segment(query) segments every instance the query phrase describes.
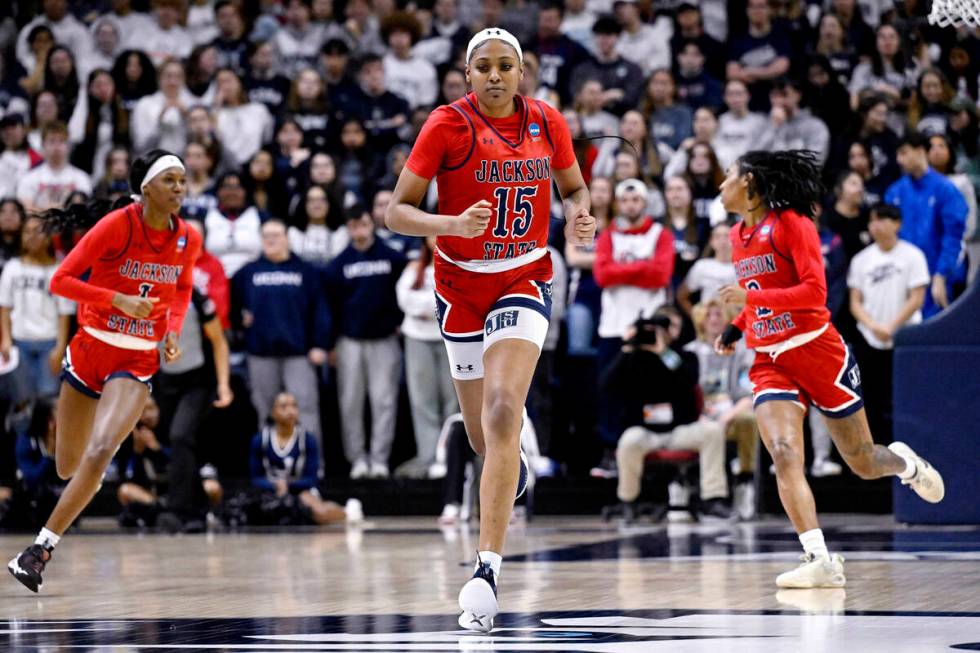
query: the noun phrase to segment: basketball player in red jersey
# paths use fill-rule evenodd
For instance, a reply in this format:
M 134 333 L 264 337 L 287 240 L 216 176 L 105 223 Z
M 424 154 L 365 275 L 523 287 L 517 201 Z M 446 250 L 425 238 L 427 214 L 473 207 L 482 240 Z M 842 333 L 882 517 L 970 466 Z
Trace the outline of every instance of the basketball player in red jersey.
M 177 216 L 186 188 L 184 165 L 178 157 L 162 150 L 153 150 L 134 161 L 130 173 L 130 186 L 141 194 L 136 201 L 105 214 L 105 204 L 76 205 L 67 211 L 53 210 L 43 215 L 55 229 L 67 223 L 90 229 L 62 262 L 51 281 L 51 292 L 79 303 L 79 329 L 66 351 L 57 411 L 56 467 L 60 478 L 71 479 L 35 542 L 7 565 L 11 574 L 35 593 L 42 587 L 42 572 L 60 538 L 97 492 L 103 475 L 117 449 L 134 428 L 149 394 L 149 381 L 160 365 L 159 341 L 163 340 L 163 356 L 168 362 L 179 358 L 178 337 L 192 292 L 193 267 L 201 249 L 201 237 Z
M 523 52 L 516 38 L 504 29 L 490 28 L 478 32 L 468 44 L 466 78 L 474 90 L 453 104 L 440 107 L 431 113 L 399 178 L 385 219 L 389 229 L 412 236 L 437 236 L 435 267 L 438 316 L 469 440 L 474 450 L 485 458 L 480 490 L 480 543 L 475 575 L 459 592 L 460 626 L 488 633 L 498 610 L 496 587 L 506 532 L 515 499 L 526 481 L 526 463 L 521 460 L 519 437 L 523 408 L 550 319 L 552 266 L 546 247 L 550 218 L 552 181 L 564 199 L 565 237 L 573 244 L 591 244 L 596 230 L 588 192 L 573 152 L 570 132 L 561 114 L 549 106 L 516 93 L 523 74 Z M 429 214 L 418 209 L 433 176 L 438 186 L 439 214 Z
M 820 170 L 812 151 L 779 152 L 748 152 L 731 166 L 721 187 L 721 199 L 727 211 L 743 216 L 730 235 L 738 284 L 721 288 L 720 295 L 727 302 L 746 306 L 714 344 L 718 353 L 731 355 L 742 332 L 757 355 L 749 374 L 753 387 L 755 413 L 763 440 L 775 463 L 780 499 L 797 532 L 804 549 L 803 565 L 776 578 L 779 588 L 842 587 L 845 583 L 842 556 L 829 554 L 817 517 L 813 496 L 804 473 L 803 417 L 810 403 L 824 415 L 831 436 L 847 464 L 863 480 L 896 475 L 926 501 L 937 503 L 945 496 L 940 473 L 903 443 L 895 442 L 887 447 L 873 444 L 860 393 L 860 375 L 850 351 L 830 321 L 826 303 L 826 285 L 819 237 L 812 219 L 814 205 L 821 199 Z

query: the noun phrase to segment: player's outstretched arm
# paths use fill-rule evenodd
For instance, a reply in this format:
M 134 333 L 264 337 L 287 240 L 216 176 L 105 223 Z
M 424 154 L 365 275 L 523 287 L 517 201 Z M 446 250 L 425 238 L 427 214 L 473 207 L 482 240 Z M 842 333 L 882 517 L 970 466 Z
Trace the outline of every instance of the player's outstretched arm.
M 491 215 L 491 203 L 485 200 L 481 200 L 475 203 L 458 216 L 433 214 L 420 210 L 418 206 L 424 197 L 430 181 L 413 173 L 406 167 L 401 172 L 385 216 L 386 226 L 394 232 L 406 235 L 419 237 L 438 236 L 455 236 L 470 238 L 482 235 L 488 227 Z

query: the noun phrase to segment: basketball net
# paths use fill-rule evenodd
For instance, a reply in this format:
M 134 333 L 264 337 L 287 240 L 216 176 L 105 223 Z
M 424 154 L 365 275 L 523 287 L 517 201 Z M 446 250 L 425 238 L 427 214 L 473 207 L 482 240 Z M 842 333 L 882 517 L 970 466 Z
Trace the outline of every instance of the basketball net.
M 929 23 L 941 27 L 951 26 L 956 27 L 965 26 L 980 26 L 980 0 L 932 0 L 932 6 L 928 19 Z

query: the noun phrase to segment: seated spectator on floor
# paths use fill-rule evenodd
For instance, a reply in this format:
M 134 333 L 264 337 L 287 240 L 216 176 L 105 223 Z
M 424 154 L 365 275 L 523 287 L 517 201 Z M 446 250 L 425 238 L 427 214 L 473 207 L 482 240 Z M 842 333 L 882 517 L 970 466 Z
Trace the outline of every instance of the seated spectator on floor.
M 727 505 L 728 485 L 725 468 L 725 424 L 700 418 L 697 357 L 689 352 L 678 352 L 668 346 L 670 321 L 665 315 L 638 320 L 629 331 L 619 354 L 602 374 L 600 383 L 622 417 L 622 422 L 626 427 L 619 440 L 616 452 L 619 475 L 617 497 L 629 505 L 639 498 L 646 456 L 654 450 L 698 450 L 700 469 L 700 499 L 698 514 L 702 521 L 729 520 L 733 514 Z
M 151 527 L 155 525 L 161 504 L 157 481 L 165 476 L 167 466 L 170 459 L 170 450 L 162 446 L 155 432 L 159 424 L 160 412 L 158 405 L 152 397 L 148 397 L 140 417 L 133 431 L 132 451 L 123 467 L 122 477 L 123 481 L 117 491 L 117 497 L 122 508 L 119 518 L 120 525 L 130 527 Z
M 759 436 L 753 411 L 752 388 L 748 373 L 754 359 L 754 352 L 746 348 L 741 341 L 736 345 L 736 355 L 728 357 L 717 354 L 714 350 L 714 341 L 739 312 L 733 305 L 726 305 L 716 296 L 705 300 L 694 306 L 692 313 L 697 339 L 684 346 L 684 350 L 697 355 L 699 364 L 699 382 L 704 398 L 703 417 L 725 426 L 725 439 L 736 441 L 738 454 L 734 493 L 734 507 L 741 519 L 750 520 L 755 514 L 755 489 L 753 481 Z
M 299 401 L 302 426 L 319 440 L 321 431 L 317 377 L 314 367 L 327 362 L 326 346 L 330 326 L 317 269 L 290 252 L 284 222 L 272 218 L 262 225 L 262 257 L 242 267 L 232 279 L 232 323 L 243 333 L 253 403 L 261 424 L 265 423 L 274 398 L 285 389 Z
M 250 459 L 251 485 L 263 492 L 262 506 L 269 523 L 280 525 L 295 524 L 314 524 L 321 525 L 344 521 L 351 523 L 364 520 L 361 504 L 357 499 L 349 499 L 344 507 L 322 498 L 317 487 L 322 472 L 318 439 L 300 426 L 297 399 L 287 391 L 276 395 L 270 411 L 271 425 L 264 426 L 252 439 Z
M 327 267 L 324 276 L 331 317 L 330 349 L 332 358 L 336 363 L 344 449 L 348 462 L 352 465 L 351 478 L 388 478 L 388 463 L 394 439 L 402 361 L 402 354 L 397 335 L 403 316 L 398 306 L 395 287 L 406 264 L 406 258 L 386 245 L 375 235 L 373 218 L 364 206 L 354 205 L 346 211 L 346 225 L 351 242 Z M 369 455 L 366 445 L 363 414 L 365 396 L 370 397 L 372 431 Z
M 17 434 L 15 453 L 17 465 L 17 476 L 26 506 L 25 513 L 32 528 L 41 524 L 56 504 L 66 484 L 57 474 L 54 455 L 57 436 L 55 415 L 56 403 L 46 400 L 39 400 L 34 404 L 27 429 Z

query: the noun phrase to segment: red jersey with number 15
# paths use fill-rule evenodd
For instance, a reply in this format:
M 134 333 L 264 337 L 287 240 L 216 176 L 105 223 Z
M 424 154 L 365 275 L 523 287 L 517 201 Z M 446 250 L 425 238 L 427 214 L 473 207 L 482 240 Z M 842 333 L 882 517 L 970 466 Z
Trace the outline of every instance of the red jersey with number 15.
M 783 210 L 778 215 L 773 211 L 752 228 L 741 221 L 730 232 L 733 262 L 739 283 L 747 292 L 745 308 L 732 323 L 743 331 L 749 348 L 779 344 L 791 337 L 817 330 L 829 323 L 830 315 L 826 307 L 827 296 L 824 266 L 819 236 L 812 220 L 791 210 Z
M 470 239 L 448 236 L 439 236 L 436 243 L 440 251 L 454 261 L 490 261 L 511 259 L 546 246 L 550 219 L 552 170 L 569 168 L 575 162 L 570 133 L 565 120 L 558 111 L 542 102 L 516 95 L 517 110 L 512 116 L 500 119 L 490 118 L 480 112 L 476 95 L 471 92 L 456 102 L 436 108 L 426 121 L 406 165 L 411 172 L 425 179 L 437 178 L 439 214 L 458 215 L 478 201 L 487 200 L 492 204 L 490 225 L 482 236 Z
M 193 288 L 193 267 L 201 250 L 202 240 L 200 235 L 177 216 L 172 216 L 171 228 L 164 230 L 150 229 L 142 218 L 143 204 L 135 203 L 111 212 L 97 222 L 60 264 L 51 281 L 51 292 L 80 304 L 78 317 L 80 326 L 116 336 L 126 336 L 154 342 L 162 340 L 168 331 L 180 332 Z M 115 292 L 159 299 L 146 319 L 133 318 L 116 309 L 112 304 Z M 81 280 L 88 271 L 88 280 Z

